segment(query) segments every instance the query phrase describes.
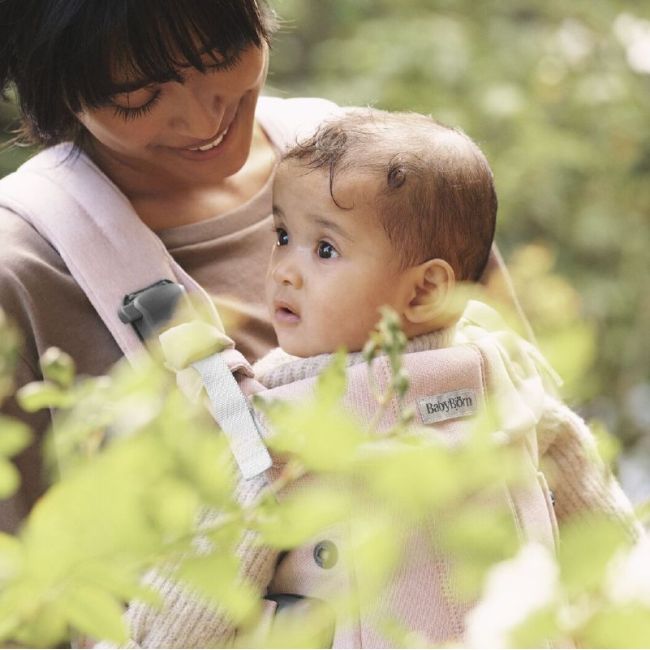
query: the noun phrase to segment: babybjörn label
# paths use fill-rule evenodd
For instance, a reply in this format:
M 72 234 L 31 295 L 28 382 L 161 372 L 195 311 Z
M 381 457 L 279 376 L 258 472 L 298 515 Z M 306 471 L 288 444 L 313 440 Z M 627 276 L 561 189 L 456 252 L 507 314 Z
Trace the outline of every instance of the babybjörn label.
M 464 389 L 436 395 L 423 397 L 417 400 L 418 408 L 423 424 L 431 424 L 459 417 L 474 415 L 477 411 L 477 400 L 476 391 L 472 389 Z

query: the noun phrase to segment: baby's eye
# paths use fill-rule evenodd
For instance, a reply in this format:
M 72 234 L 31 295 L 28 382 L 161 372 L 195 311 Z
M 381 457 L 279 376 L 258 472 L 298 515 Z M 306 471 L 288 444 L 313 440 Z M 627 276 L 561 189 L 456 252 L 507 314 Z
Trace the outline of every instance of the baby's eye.
M 275 230 L 277 238 L 277 242 L 276 242 L 278 246 L 286 246 L 289 242 L 289 236 L 286 230 L 282 228 L 276 228 Z
M 324 241 L 319 241 L 317 249 L 318 256 L 323 259 L 329 259 L 334 258 L 339 256 L 339 254 L 336 250 L 333 245 L 328 242 Z

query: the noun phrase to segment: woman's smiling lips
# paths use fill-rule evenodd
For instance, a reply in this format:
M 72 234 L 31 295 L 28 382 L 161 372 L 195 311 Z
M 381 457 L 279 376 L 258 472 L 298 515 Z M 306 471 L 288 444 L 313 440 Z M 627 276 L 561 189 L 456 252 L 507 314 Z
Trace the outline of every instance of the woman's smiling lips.
M 197 151 L 197 150 L 205 152 L 219 145 L 222 141 L 226 135 L 229 129 L 230 125 L 228 125 L 225 129 L 221 131 L 219 135 L 212 139 L 200 145 L 195 146 L 186 148 L 192 151 Z
M 230 135 L 236 130 L 239 112 L 237 110 L 227 127 L 216 136 L 210 140 L 204 141 L 190 147 L 172 147 L 171 150 L 184 158 L 194 161 L 203 161 L 210 160 L 221 154 L 223 149 L 227 146 L 231 139 Z

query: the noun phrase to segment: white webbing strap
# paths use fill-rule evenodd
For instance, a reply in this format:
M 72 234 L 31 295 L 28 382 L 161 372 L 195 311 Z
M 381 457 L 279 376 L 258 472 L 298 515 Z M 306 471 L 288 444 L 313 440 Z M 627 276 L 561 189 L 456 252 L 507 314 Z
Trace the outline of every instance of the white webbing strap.
M 270 455 L 260 435 L 246 399 L 220 352 L 191 364 L 200 375 L 211 405 L 212 415 L 228 439 L 231 450 L 244 479 L 250 479 L 270 468 L 272 464 Z

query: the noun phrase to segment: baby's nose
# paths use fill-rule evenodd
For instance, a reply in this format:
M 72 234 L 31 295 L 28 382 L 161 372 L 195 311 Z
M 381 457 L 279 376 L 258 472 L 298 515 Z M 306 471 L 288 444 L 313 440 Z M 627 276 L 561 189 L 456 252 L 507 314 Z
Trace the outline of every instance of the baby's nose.
M 297 289 L 302 288 L 303 280 L 299 265 L 294 260 L 288 259 L 284 259 L 275 265 L 273 272 L 273 278 L 276 283 L 286 286 L 291 286 Z

